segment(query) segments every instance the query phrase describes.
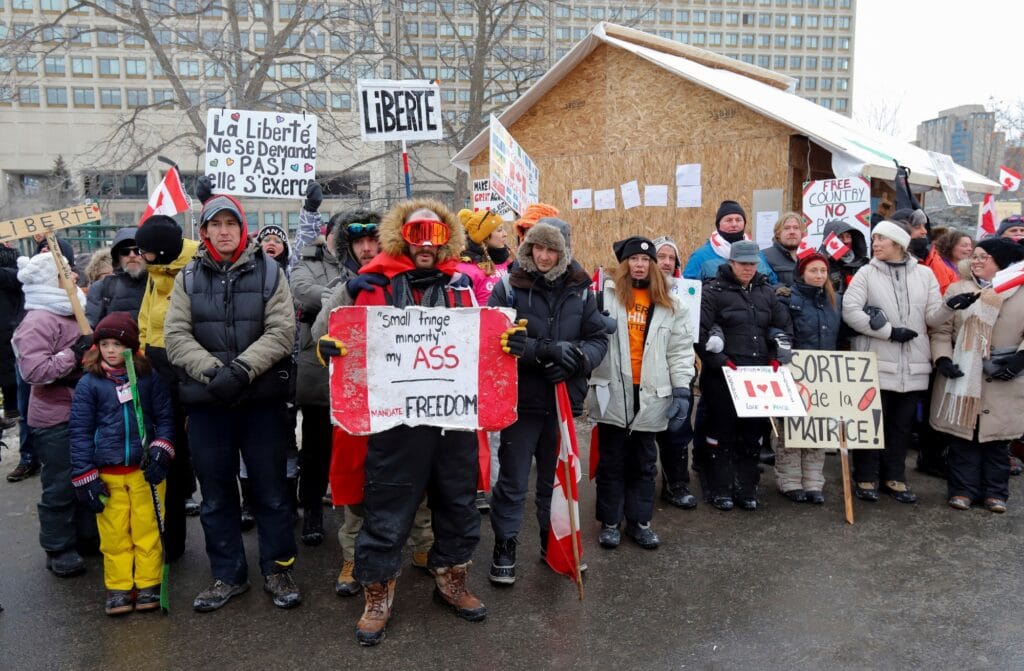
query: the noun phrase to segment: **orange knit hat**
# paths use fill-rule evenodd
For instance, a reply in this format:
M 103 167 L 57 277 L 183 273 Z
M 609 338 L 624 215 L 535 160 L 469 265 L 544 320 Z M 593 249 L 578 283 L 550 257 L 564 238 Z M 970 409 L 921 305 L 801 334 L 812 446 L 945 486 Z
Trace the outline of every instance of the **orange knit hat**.
M 558 217 L 560 213 L 558 209 L 553 206 L 542 203 L 535 203 L 528 206 L 520 218 L 514 222 L 514 226 L 517 236 L 521 239 L 524 237 L 528 229 L 535 225 L 541 219 L 547 217 Z

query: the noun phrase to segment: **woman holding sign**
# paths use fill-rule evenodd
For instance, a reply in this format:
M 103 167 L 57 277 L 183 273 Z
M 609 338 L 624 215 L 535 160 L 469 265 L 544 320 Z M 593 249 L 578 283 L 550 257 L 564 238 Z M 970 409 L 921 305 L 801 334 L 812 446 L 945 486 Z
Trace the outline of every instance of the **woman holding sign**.
M 952 314 L 942 302 L 935 274 L 907 252 L 912 237 L 900 224 L 883 220 L 872 230 L 872 260 L 857 272 L 845 293 L 843 304 L 843 320 L 858 333 L 852 340 L 852 350 L 876 352 L 878 366 L 885 446 L 883 450 L 855 450 L 853 454 L 853 476 L 857 498 L 871 502 L 878 501 L 878 486 L 901 503 L 914 503 L 918 499 L 906 484 L 905 464 L 912 423 L 922 392 L 928 388 L 932 364 L 927 330 L 943 324 Z M 880 324 L 865 313 L 865 308 L 879 308 L 888 321 Z
M 620 524 L 625 517 L 625 533 L 644 549 L 655 549 L 661 542 L 649 523 L 653 515 L 657 457 L 656 434 L 670 427 L 675 430 L 689 419 L 690 399 L 689 385 L 694 373 L 693 337 L 686 309 L 670 293 L 664 276 L 657 267 L 656 247 L 649 239 L 634 236 L 613 245 L 618 264 L 612 282 L 606 282 L 604 304 L 618 326 L 609 338 L 608 353 L 599 367 L 592 372 L 589 414 L 598 424 L 600 456 L 597 472 L 597 516 L 602 525 L 598 543 L 605 548 L 617 547 L 621 539 Z
M 780 287 L 777 291 L 780 300 L 788 310 L 793 324 L 794 338 L 793 347 L 797 349 L 835 350 L 841 325 L 841 294 L 837 295 L 829 278 L 829 258 L 817 253 L 811 253 L 800 259 L 795 268 L 793 287 Z M 787 449 L 781 441 L 776 449 L 775 468 L 776 480 L 781 493 L 794 502 L 824 503 L 823 489 L 825 482 L 823 470 L 825 460 L 824 449 Z
M 992 512 L 1005 513 L 1009 479 L 1008 442 L 1024 433 L 1024 379 L 1019 376 L 1024 367 L 1024 293 L 1019 286 L 1004 289 L 993 281 L 998 271 L 1024 258 L 1024 247 L 1007 239 L 991 238 L 980 242 L 970 258 L 970 275 L 947 288 L 948 304 L 967 304 L 966 308 L 934 332 L 931 339 L 933 360 L 938 371 L 932 399 L 930 422 L 933 428 L 950 436 L 947 459 L 949 506 L 965 511 L 974 503 L 981 503 Z

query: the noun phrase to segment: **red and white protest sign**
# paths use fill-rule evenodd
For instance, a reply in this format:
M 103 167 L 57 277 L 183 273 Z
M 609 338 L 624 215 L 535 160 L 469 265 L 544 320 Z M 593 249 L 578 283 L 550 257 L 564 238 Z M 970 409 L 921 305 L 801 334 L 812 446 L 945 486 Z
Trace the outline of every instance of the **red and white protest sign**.
M 1004 190 L 1011 192 L 1017 191 L 1021 182 L 1021 175 L 1007 166 L 1000 165 L 1000 182 Z
M 331 360 L 330 387 L 332 421 L 351 435 L 369 435 L 401 425 L 428 426 L 461 430 L 500 430 L 517 419 L 517 360 L 501 351 L 500 334 L 511 326 L 510 311 L 494 308 L 406 308 L 351 306 L 336 308 L 330 315 L 328 333 L 345 344 L 348 354 Z
M 809 242 L 814 248 L 818 248 L 824 236 L 824 228 L 830 221 L 839 220 L 860 231 L 866 240 L 870 240 L 870 217 L 871 207 L 869 182 L 860 176 L 850 178 L 815 180 L 804 183 L 802 204 Z
M 769 366 L 738 366 L 736 370 L 726 367 L 722 368 L 738 417 L 801 417 L 806 415 L 807 410 L 801 399 L 791 372 L 784 366 L 775 371 Z

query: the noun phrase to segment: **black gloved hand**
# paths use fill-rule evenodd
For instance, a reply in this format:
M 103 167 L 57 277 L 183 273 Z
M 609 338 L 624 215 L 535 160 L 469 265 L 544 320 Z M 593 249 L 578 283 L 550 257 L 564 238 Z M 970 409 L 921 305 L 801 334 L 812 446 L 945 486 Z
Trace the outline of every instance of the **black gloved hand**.
M 232 405 L 238 402 L 241 394 L 250 383 L 249 373 L 245 365 L 236 359 L 228 365 L 217 369 L 211 380 L 206 386 L 206 390 L 217 400 L 226 405 Z
M 902 327 L 893 327 L 888 340 L 898 343 L 906 343 L 920 335 L 914 330 Z
M 768 333 L 769 337 L 774 341 L 776 348 L 776 355 L 775 359 L 782 364 L 787 364 L 792 362 L 792 343 L 788 334 L 783 330 L 776 328 L 771 328 Z
M 78 501 L 85 505 L 94 513 L 101 513 L 105 507 L 105 503 L 100 498 L 100 496 L 109 497 L 109 490 L 104 482 L 100 479 L 97 470 L 79 478 L 85 481 L 77 482 L 73 481 L 75 495 Z
M 1010 381 L 1016 378 L 1024 369 L 1024 352 L 1019 351 L 1005 359 L 1001 369 L 991 376 L 994 378 L 1003 381 Z
M 196 182 L 196 198 L 203 204 L 213 196 L 213 184 L 207 175 L 201 175 Z
M 962 310 L 967 308 L 977 301 L 981 294 L 981 292 L 964 292 L 951 297 L 946 300 L 946 305 L 953 310 Z
M 314 180 L 310 180 L 306 191 L 305 200 L 302 208 L 310 212 L 317 212 L 323 200 L 323 193 L 322 188 L 318 182 Z
M 71 347 L 74 354 L 77 366 L 81 367 L 82 365 L 84 355 L 93 345 L 93 334 L 87 334 L 85 335 L 81 335 Z
M 579 370 L 584 360 L 583 352 L 573 343 L 566 341 L 556 341 L 544 340 L 537 346 L 537 357 L 539 361 L 558 365 L 566 371 L 568 376 L 573 374 Z
M 934 365 L 936 370 L 941 374 L 950 379 L 954 379 L 962 377 L 965 373 L 948 357 L 941 357 L 936 360 Z
M 869 317 L 869 325 L 872 330 L 879 330 L 885 326 L 888 322 L 887 317 L 882 309 L 875 306 L 867 305 L 862 309 Z
M 681 429 L 689 417 L 689 413 L 691 402 L 691 396 L 689 388 L 683 387 L 681 388 L 672 388 L 673 397 L 665 415 L 668 420 L 668 431 L 675 432 Z
M 560 365 L 552 362 L 549 362 L 544 365 L 542 370 L 545 378 L 549 383 L 554 384 L 567 380 L 573 374 Z
M 617 323 L 615 319 L 610 316 L 610 313 L 607 309 L 599 312 L 600 313 L 604 326 L 605 334 L 611 335 L 615 333 L 617 329 Z
M 527 345 L 527 319 L 522 319 L 515 323 L 508 329 L 501 334 L 500 339 L 501 348 L 506 353 L 518 358 L 522 356 L 526 349 Z
M 383 275 L 372 273 L 361 274 L 350 280 L 346 284 L 346 290 L 353 299 L 362 291 L 369 291 L 376 287 L 386 286 L 389 280 Z
M 170 463 L 174 456 L 173 446 L 161 440 L 154 441 L 150 446 L 147 458 L 144 462 L 143 472 L 146 482 L 156 485 L 162 482 L 166 479 Z

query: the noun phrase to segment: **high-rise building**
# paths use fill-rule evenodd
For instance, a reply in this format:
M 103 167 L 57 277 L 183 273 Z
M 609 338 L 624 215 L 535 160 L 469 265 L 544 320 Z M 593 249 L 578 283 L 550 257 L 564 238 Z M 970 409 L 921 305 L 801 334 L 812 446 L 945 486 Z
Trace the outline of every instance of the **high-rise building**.
M 248 0 L 209 3 L 198 0 L 150 0 L 143 2 L 151 35 L 147 36 L 114 17 L 130 17 L 133 1 L 101 0 L 88 8 L 72 0 L 0 0 L 0 179 L 0 218 L 26 212 L 42 189 L 58 155 L 63 155 L 79 193 L 102 197 L 110 224 L 133 225 L 165 167 L 153 160 L 158 152 L 175 158 L 187 180 L 199 173 L 204 147 L 189 118 L 202 118 L 207 107 L 233 106 L 239 99 L 257 100 L 259 107 L 309 111 L 332 129 L 320 134 L 317 176 L 332 182 L 326 209 L 335 210 L 349 203 L 383 206 L 403 193 L 397 160 L 376 158 L 386 147 L 359 143 L 354 80 L 365 77 L 439 79 L 446 116 L 455 128 L 465 124 L 474 110 L 483 117 L 513 100 L 601 21 L 620 23 L 796 78 L 796 93 L 837 112 L 851 114 L 856 0 L 723 0 L 494 2 L 504 13 L 480 17 L 478 3 L 425 0 L 350 0 L 307 3 L 301 30 L 277 40 L 300 11 L 301 3 Z M 480 126 L 466 136 L 456 132 L 450 143 L 420 147 L 413 187 L 419 192 L 450 194 L 457 176 L 447 160 Z M 249 200 L 250 224 L 295 224 L 299 203 L 293 200 Z M 480 26 L 492 20 L 506 31 L 482 63 L 476 57 Z M 274 51 L 279 55 L 265 61 L 259 57 Z M 118 129 L 118 145 L 109 141 Z
M 1005 132 L 995 130 L 995 114 L 986 110 L 982 104 L 960 106 L 941 111 L 936 118 L 924 121 L 917 126 L 917 144 L 925 149 L 950 155 L 955 162 L 989 177 L 998 178 L 999 166 L 1003 163 L 1006 146 Z

